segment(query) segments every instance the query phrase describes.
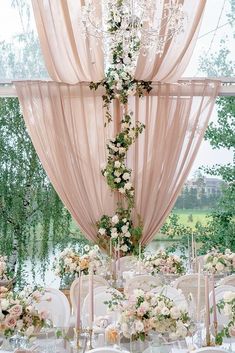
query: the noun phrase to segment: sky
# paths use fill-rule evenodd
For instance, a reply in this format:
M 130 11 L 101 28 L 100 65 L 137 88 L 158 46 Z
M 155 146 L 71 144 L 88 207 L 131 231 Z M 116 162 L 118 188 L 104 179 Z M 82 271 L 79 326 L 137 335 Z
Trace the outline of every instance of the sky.
M 207 0 L 207 3 L 197 44 L 189 64 L 184 74 L 185 77 L 205 76 L 198 71 L 198 59 L 201 54 L 207 52 L 208 55 L 216 51 L 219 47 L 219 40 L 226 34 L 229 36 L 229 44 L 233 48 L 235 43 L 231 41 L 232 35 L 231 27 L 227 24 L 228 20 L 225 13 L 230 10 L 229 0 Z M 0 0 L 0 40 L 8 40 L 21 29 L 20 20 L 16 10 L 11 8 L 11 0 Z M 194 172 L 202 165 L 208 165 L 210 166 L 216 163 L 225 163 L 232 162 L 232 153 L 222 149 L 218 150 L 213 150 L 208 142 L 203 141 L 189 176 L 193 176 Z M 220 18 L 219 26 L 223 28 L 218 29 L 214 37 L 214 32 L 207 34 L 208 32 L 212 31 L 217 27 L 219 18 Z M 211 119 L 213 121 L 216 117 L 216 109 L 214 109 Z M 193 2 L 197 2 L 201 0 L 190 0 Z M 34 22 L 31 26 L 35 27 Z M 222 15 L 221 13 L 222 7 L 223 8 Z M 208 47 L 211 50 L 208 52 Z

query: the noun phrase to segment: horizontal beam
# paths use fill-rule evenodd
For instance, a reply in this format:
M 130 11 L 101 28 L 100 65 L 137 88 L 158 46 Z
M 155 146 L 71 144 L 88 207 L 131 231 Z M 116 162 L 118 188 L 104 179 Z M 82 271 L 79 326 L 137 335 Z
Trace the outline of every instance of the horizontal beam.
M 218 94 L 218 96 L 235 96 L 235 78 L 232 78 L 233 81 L 232 82 L 230 77 L 230 81 L 224 82 L 223 80 L 222 85 Z M 4 82 L 0 82 L 0 97 L 17 97 L 16 90 L 13 84 Z M 195 81 L 192 79 L 187 79 L 187 81 Z M 180 82 L 184 82 L 185 80 L 186 79 L 179 81 Z M 154 83 L 153 81 L 153 85 L 154 87 Z M 206 78 L 202 79 L 205 80 L 205 79 Z

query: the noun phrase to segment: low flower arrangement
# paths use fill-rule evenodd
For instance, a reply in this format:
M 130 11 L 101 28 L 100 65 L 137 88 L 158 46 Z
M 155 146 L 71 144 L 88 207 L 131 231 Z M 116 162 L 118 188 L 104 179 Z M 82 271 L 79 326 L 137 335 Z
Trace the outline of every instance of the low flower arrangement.
M 170 299 L 162 294 L 158 294 L 151 292 L 144 292 L 143 290 L 137 289 L 128 297 L 123 297 L 122 299 L 115 297 L 109 306 L 111 309 L 115 310 L 119 309 L 120 313 L 119 323 L 121 331 L 126 338 L 145 340 L 151 330 L 163 335 L 166 339 L 173 340 L 182 339 L 191 333 L 192 323 L 186 308 L 176 304 Z
M 143 266 L 147 271 L 153 275 L 157 273 L 164 274 L 181 274 L 185 273 L 185 267 L 184 269 L 183 263 L 179 256 L 171 254 L 169 254 L 162 250 L 158 250 L 155 254 L 146 255 L 143 261 Z
M 95 274 L 97 270 L 102 264 L 103 260 L 102 255 L 98 246 L 90 247 L 89 245 L 85 245 L 83 249 L 83 254 L 81 255 L 73 249 L 69 248 L 64 249 L 56 260 L 54 264 L 54 270 L 55 274 L 63 279 L 68 276 L 71 281 L 76 277 L 80 275 L 80 273 L 88 274 L 91 268 Z
M 226 249 L 224 253 L 219 252 L 216 250 L 214 250 L 207 254 L 204 258 L 204 270 L 211 273 L 215 274 L 227 272 L 233 272 L 235 268 L 235 253 L 232 252 L 228 249 Z
M 48 311 L 41 311 L 36 308 L 36 304 L 38 303 L 41 298 L 42 294 L 39 290 L 33 291 L 27 288 L 23 291 L 19 293 L 9 292 L 6 294 L 4 298 L 0 298 L 0 305 L 1 309 L 0 314 L 0 332 L 6 337 L 10 337 L 16 332 L 21 334 L 30 338 L 31 337 L 40 331 L 42 327 L 46 326 L 48 322 Z
M 223 342 L 223 338 L 226 337 L 235 337 L 235 293 L 229 291 L 224 293 L 223 299 L 220 300 L 217 305 L 219 312 L 224 314 L 224 315 L 228 317 L 229 321 L 227 325 L 223 327 L 223 329 L 217 334 L 216 341 L 217 344 L 222 344 Z

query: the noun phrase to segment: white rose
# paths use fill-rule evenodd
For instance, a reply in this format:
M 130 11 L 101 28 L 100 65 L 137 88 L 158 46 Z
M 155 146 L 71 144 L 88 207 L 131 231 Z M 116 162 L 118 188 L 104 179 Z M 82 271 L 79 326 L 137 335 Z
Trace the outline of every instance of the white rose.
M 129 190 L 132 188 L 132 184 L 133 183 L 129 182 L 125 184 L 124 189 Z
M 104 228 L 100 228 L 98 232 L 100 233 L 98 234 L 105 235 L 106 231 Z
M 9 302 L 7 299 L 2 299 L 1 302 L 1 306 L 2 310 L 7 310 L 9 306 L 10 303 Z
M 113 180 L 117 183 L 120 183 L 121 182 L 121 178 L 115 178 L 115 180 Z
M 134 297 L 139 297 L 144 295 L 144 291 L 141 289 L 135 289 L 133 292 Z
M 126 149 L 122 147 L 119 148 L 119 153 L 122 154 L 124 154 L 126 151 Z
M 125 237 L 130 238 L 131 236 L 130 232 L 129 231 L 125 233 Z
M 118 235 L 118 233 L 111 233 L 111 238 L 116 239 L 117 239 Z
M 127 172 L 125 172 L 122 177 L 124 180 L 129 180 L 130 178 L 130 174 Z
M 170 309 L 170 314 L 173 319 L 178 319 L 180 315 L 180 312 L 178 308 L 176 307 L 174 307 Z
M 161 310 L 161 314 L 165 316 L 169 315 L 170 314 L 170 310 L 166 307 L 163 307 Z
M 229 302 L 233 301 L 235 298 L 235 292 L 230 291 L 226 291 L 228 292 L 225 292 L 223 298 L 224 296 L 224 301 L 228 303 Z
M 119 221 L 119 217 L 116 215 L 115 214 L 112 218 L 112 222 L 113 224 L 117 224 Z
M 125 189 L 123 188 L 119 188 L 118 191 L 122 194 L 124 194 L 125 193 Z
M 142 322 L 143 321 L 137 320 L 136 320 L 134 325 L 137 332 L 142 332 L 144 330 L 144 326 Z
M 129 132 L 129 136 L 132 138 L 136 137 L 135 136 L 135 131 L 134 130 L 130 130 Z
M 128 251 L 128 247 L 125 243 L 124 245 L 122 245 L 120 249 L 124 252 L 127 252 Z
M 90 246 L 89 245 L 85 245 L 84 248 L 84 249 L 87 253 L 90 249 Z
M 121 172 L 117 171 L 115 171 L 114 174 L 117 178 L 118 177 L 121 175 Z
M 114 165 L 116 169 L 117 168 L 120 168 L 121 167 L 121 163 L 119 161 L 115 161 Z
M 223 311 L 226 316 L 231 316 L 232 314 L 232 306 L 226 303 L 224 306 Z
M 222 272 L 224 270 L 224 266 L 221 262 L 217 262 L 216 266 L 215 266 L 217 271 L 220 272 Z
M 121 229 L 123 233 L 126 233 L 128 230 L 128 226 L 124 225 L 124 227 L 123 225 Z

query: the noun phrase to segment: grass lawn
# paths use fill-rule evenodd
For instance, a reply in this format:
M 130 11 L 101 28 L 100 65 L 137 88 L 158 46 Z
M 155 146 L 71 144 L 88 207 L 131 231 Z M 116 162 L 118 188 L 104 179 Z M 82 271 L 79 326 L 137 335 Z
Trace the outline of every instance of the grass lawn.
M 186 226 L 190 226 L 190 227 L 194 228 L 196 223 L 199 222 L 203 225 L 205 225 L 207 222 L 208 218 L 206 217 L 210 212 L 210 210 L 204 210 L 187 209 L 183 210 L 174 210 L 174 214 L 175 212 L 180 218 L 180 222 Z

